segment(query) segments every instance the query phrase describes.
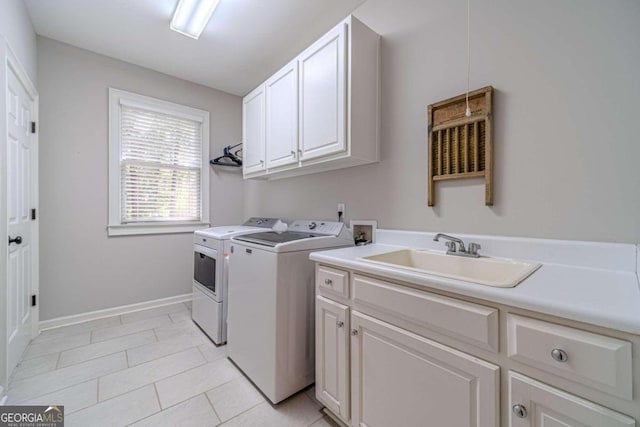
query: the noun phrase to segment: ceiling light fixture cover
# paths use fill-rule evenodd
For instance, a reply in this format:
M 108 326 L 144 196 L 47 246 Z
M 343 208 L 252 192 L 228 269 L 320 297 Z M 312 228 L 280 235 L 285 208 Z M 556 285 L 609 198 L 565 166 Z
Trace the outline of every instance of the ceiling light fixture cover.
M 184 35 L 194 39 L 198 39 L 202 33 L 219 3 L 220 0 L 179 0 L 170 25 L 171 29 Z

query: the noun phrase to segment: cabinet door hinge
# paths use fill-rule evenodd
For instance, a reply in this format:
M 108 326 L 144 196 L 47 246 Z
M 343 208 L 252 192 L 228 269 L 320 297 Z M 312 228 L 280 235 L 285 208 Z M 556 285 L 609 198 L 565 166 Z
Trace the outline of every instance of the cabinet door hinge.
M 36 122 L 31 122 L 31 133 L 34 134 L 36 133 Z
M 36 210 L 37 209 L 33 208 L 31 210 L 31 220 L 36 220 Z
M 36 306 L 37 302 L 37 297 L 34 293 L 34 295 L 32 295 L 31 302 L 31 306 L 34 307 Z

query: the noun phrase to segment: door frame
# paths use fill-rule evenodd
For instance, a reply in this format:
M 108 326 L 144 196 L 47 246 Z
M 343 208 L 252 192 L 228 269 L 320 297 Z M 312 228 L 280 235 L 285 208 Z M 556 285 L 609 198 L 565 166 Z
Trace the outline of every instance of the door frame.
M 32 102 L 31 120 L 37 123 L 36 132 L 31 134 L 33 149 L 33 155 L 31 167 L 31 185 L 32 205 L 37 211 L 36 220 L 31 222 L 31 244 L 33 248 L 31 271 L 32 286 L 32 295 L 36 295 L 38 305 L 31 307 L 32 327 L 31 335 L 32 339 L 39 334 L 39 188 L 38 178 L 39 150 L 39 96 L 36 88 L 22 65 L 5 38 L 0 36 L 0 57 L 2 61 L 0 68 L 0 200 L 0 206 L 7 207 L 7 128 L 6 93 L 9 69 L 13 71 L 26 90 Z M 0 312 L 5 314 L 0 316 L 0 400 L 4 396 L 7 388 L 9 376 L 7 336 L 7 320 L 6 315 L 8 275 L 7 267 L 8 245 L 7 213 L 6 209 L 0 209 L 0 240 L 5 243 L 0 245 L 0 300 Z

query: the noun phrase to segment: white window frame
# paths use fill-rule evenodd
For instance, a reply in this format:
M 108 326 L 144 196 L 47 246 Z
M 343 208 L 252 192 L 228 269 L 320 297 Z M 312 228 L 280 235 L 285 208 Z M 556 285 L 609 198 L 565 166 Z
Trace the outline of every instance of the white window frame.
M 154 98 L 109 87 L 109 194 L 108 207 L 109 211 L 107 231 L 109 236 L 156 234 L 181 233 L 187 233 L 209 226 L 209 130 L 209 112 L 202 110 Z M 120 175 L 121 171 L 120 163 L 121 105 L 126 105 L 201 122 L 202 140 L 202 158 L 200 191 L 201 189 L 201 221 L 158 221 L 143 223 L 132 223 L 122 224 L 121 219 Z

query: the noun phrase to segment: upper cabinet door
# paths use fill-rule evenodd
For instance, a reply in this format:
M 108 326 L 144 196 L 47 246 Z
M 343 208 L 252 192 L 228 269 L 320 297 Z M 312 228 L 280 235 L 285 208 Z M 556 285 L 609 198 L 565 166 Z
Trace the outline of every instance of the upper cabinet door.
M 337 27 L 328 33 L 299 56 L 300 80 L 300 160 L 303 162 L 307 160 L 347 151 L 345 116 L 346 106 L 346 24 Z
M 297 163 L 298 159 L 298 63 L 294 60 L 268 80 L 265 85 L 266 95 L 266 145 L 267 167 L 272 168 Z
M 262 85 L 243 98 L 243 171 L 245 175 L 248 174 L 260 172 L 265 170 L 265 93 L 264 86 Z

